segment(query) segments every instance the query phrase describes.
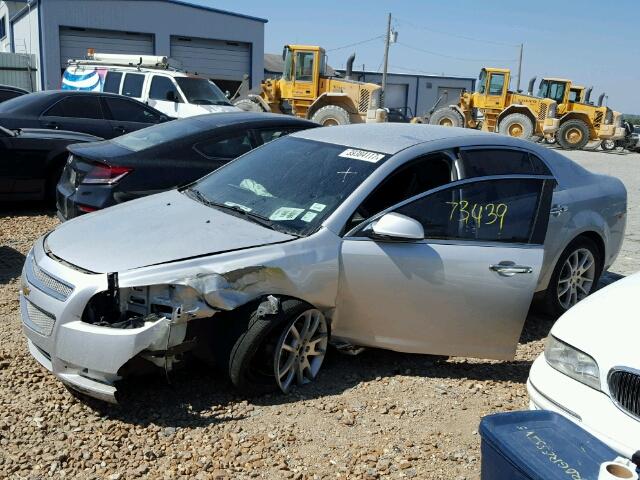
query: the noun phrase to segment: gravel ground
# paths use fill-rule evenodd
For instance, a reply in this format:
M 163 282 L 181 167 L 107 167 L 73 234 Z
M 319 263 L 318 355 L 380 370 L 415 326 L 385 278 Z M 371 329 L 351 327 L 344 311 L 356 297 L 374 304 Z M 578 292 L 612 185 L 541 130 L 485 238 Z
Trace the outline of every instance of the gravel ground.
M 89 478 L 112 479 L 149 478 L 267 478 L 271 479 L 360 478 L 478 479 L 480 467 L 478 424 L 482 416 L 494 412 L 523 409 L 527 406 L 525 382 L 530 364 L 540 352 L 553 319 L 529 315 L 514 362 L 497 362 L 455 358 L 443 361 L 424 356 L 370 350 L 354 358 L 331 352 L 317 382 L 297 393 L 248 399 L 238 398 L 222 375 L 197 367 L 172 374 L 169 385 L 163 377 L 146 377 L 124 385 L 125 405 L 115 406 L 77 399 L 30 357 L 21 334 L 17 298 L 19 275 L 24 256 L 36 237 L 58 224 L 53 213 L 34 205 L 0 211 L 0 439 L 0 478 Z M 629 192 L 629 221 L 623 249 L 606 282 L 640 269 L 640 215 L 640 154 L 573 152 L 568 155 L 591 170 L 621 177 Z

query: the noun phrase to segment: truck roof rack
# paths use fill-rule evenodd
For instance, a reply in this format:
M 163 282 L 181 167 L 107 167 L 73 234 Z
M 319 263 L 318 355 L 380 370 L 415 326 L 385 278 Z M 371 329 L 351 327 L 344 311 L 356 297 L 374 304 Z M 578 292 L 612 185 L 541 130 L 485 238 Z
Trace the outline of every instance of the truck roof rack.
M 181 66 L 180 62 L 165 56 L 141 55 L 114 54 L 102 53 L 95 53 L 92 49 L 88 49 L 87 58 L 83 59 L 69 59 L 68 65 L 107 65 L 122 66 L 144 68 L 167 69 L 180 70 Z

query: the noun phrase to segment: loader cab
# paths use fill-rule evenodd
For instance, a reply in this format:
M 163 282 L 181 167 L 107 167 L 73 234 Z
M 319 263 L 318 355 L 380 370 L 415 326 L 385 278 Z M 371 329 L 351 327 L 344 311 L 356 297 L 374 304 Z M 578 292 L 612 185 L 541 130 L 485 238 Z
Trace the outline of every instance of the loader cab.
M 572 103 L 584 103 L 584 101 L 585 87 L 581 86 L 573 86 L 570 88 L 569 95 L 569 102 Z
M 510 70 L 506 69 L 484 68 L 480 71 L 477 90 L 476 94 L 479 108 L 502 109 L 505 107 L 510 79 Z
M 568 104 L 571 100 L 570 89 L 571 91 L 571 81 L 564 79 L 545 78 L 541 80 L 539 90 L 537 96 L 541 98 L 548 98 L 557 102 L 559 106 Z
M 326 55 L 324 49 L 317 46 L 291 45 L 285 45 L 283 52 L 283 58 L 284 64 L 282 82 L 283 97 L 301 100 L 312 100 L 317 97 L 320 77 L 325 75 L 326 63 Z

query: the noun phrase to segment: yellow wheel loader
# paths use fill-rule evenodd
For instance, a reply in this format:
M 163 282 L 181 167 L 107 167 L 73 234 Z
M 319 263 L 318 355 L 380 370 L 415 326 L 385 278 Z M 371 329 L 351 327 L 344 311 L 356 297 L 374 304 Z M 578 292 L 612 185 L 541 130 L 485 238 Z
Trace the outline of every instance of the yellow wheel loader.
M 555 136 L 558 143 L 563 149 L 580 149 L 585 147 L 589 141 L 602 141 L 611 140 L 615 141 L 625 137 L 626 132 L 622 124 L 622 116 L 619 112 L 615 112 L 601 103 L 605 95 L 601 95 L 597 106 L 589 103 L 590 90 L 585 93 L 584 97 L 578 94 L 583 87 L 573 86 L 570 80 L 558 78 L 542 78 L 537 97 L 554 100 L 558 103 L 557 116 L 560 124 Z
M 379 108 L 380 102 L 381 87 L 375 84 L 356 81 L 350 77 L 355 54 L 348 59 L 345 78 L 333 77 L 327 74 L 327 64 L 325 50 L 318 46 L 294 45 L 285 45 L 283 52 L 284 67 L 282 77 L 278 79 L 268 79 L 262 82 L 260 91 L 251 93 L 241 86 L 235 97 L 234 104 L 238 107 L 247 111 L 283 113 L 309 119 L 325 126 L 369 122 L 369 123 L 386 121 L 386 110 Z
M 491 132 L 496 132 L 515 137 L 530 139 L 535 136 L 553 135 L 558 127 L 558 121 L 555 117 L 557 105 L 555 101 L 515 92 L 509 91 L 510 69 L 488 68 L 483 68 L 480 73 L 476 92 L 463 92 L 457 104 L 444 107 L 437 110 L 430 116 L 429 123 L 434 125 L 451 126 L 480 129 Z

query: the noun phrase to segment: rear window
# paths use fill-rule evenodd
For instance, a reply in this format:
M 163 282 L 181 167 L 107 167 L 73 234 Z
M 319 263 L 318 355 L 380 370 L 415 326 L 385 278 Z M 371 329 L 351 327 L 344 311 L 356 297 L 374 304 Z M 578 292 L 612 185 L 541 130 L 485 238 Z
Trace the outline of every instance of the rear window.
M 552 175 L 542 160 L 528 153 L 523 151 L 503 149 L 479 149 L 477 150 L 465 150 L 460 153 L 464 164 L 464 176 L 468 178 L 498 175 L 513 175 L 517 174 L 532 175 Z
M 27 108 L 34 104 L 35 98 L 40 97 L 44 102 L 45 98 L 33 93 L 28 95 L 22 95 L 5 101 L 0 104 L 0 112 L 13 112 L 18 111 L 24 108 Z
M 142 97 L 142 90 L 144 82 L 145 74 L 126 73 L 122 88 L 122 95 L 138 98 Z
M 106 76 L 103 88 L 103 92 L 114 93 L 119 93 L 120 85 L 122 77 L 122 72 L 117 72 L 109 71 Z
M 202 123 L 188 119 L 181 119 L 168 122 L 146 128 L 117 137 L 111 140 L 113 142 L 123 147 L 135 152 L 151 148 L 164 143 L 180 140 L 184 137 L 201 131 L 205 129 Z
M 149 123 L 151 124 L 160 122 L 160 116 L 146 107 L 138 101 L 130 99 L 105 97 L 105 100 L 108 108 L 111 113 L 113 120 L 126 122 Z

